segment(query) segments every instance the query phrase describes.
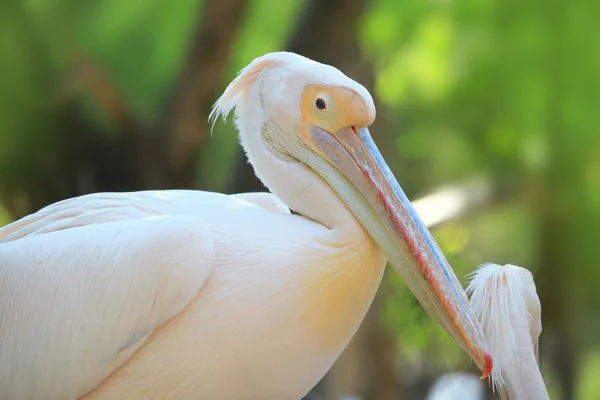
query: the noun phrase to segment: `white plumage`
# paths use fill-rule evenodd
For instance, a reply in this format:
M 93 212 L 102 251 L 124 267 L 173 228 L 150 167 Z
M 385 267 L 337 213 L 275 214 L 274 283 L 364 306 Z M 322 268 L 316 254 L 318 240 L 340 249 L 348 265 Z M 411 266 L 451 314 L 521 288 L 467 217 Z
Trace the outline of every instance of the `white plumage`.
M 0 369 L 0 397 L 4 399 L 46 398 L 75 399 L 100 383 L 138 349 L 123 375 L 115 375 L 88 398 L 130 398 L 187 399 L 200 392 L 203 398 L 246 398 L 251 393 L 260 393 L 266 398 L 292 398 L 324 374 L 356 329 L 380 280 L 384 259 L 369 274 L 370 282 L 355 282 L 352 275 L 339 279 L 351 264 L 331 262 L 348 246 L 357 251 L 374 246 L 365 236 L 336 240 L 336 234 L 316 223 L 288 213 L 271 212 L 233 196 L 191 191 L 159 191 L 89 195 L 57 203 L 1 231 L 2 282 L 12 282 L 0 291 L 0 330 L 1 338 L 0 365 L 14 367 Z M 344 300 L 345 306 L 329 299 L 325 289 L 337 283 L 355 288 L 355 298 Z M 319 304 L 337 309 L 324 321 L 315 313 L 306 313 Z M 176 315 L 142 349 L 138 348 L 155 328 Z M 317 262 L 330 249 L 326 262 L 303 268 L 311 253 Z M 283 206 L 271 194 L 272 205 Z M 315 327 L 316 322 L 326 322 L 331 326 Z M 188 363 L 194 363 L 194 369 L 185 369 Z M 330 248 L 323 243 L 340 245 Z M 240 386 L 229 385 L 232 379 Z
M 545 400 L 549 399 L 538 365 L 538 341 L 542 330 L 541 315 L 541 304 L 537 294 L 532 274 L 526 269 L 512 265 L 484 264 L 472 274 L 472 279 L 466 291 L 471 294 L 471 303 L 483 329 L 485 337 L 495 362 L 491 377 L 493 387 L 505 398 L 509 395 L 511 400 Z
M 273 194 L 226 195 L 184 190 L 94 194 L 62 201 L 0 229 L 0 398 L 4 400 L 139 399 L 177 400 L 300 399 L 324 376 L 358 328 L 379 286 L 387 257 L 425 308 L 459 343 L 487 375 L 492 365 L 483 337 L 458 280 L 378 152 L 366 128 L 375 119 L 375 107 L 369 91 L 334 68 L 290 53 L 274 53 L 258 58 L 245 68 L 217 102 L 213 117 L 234 110 L 242 144 L 258 176 Z M 289 207 L 302 214 L 292 216 Z

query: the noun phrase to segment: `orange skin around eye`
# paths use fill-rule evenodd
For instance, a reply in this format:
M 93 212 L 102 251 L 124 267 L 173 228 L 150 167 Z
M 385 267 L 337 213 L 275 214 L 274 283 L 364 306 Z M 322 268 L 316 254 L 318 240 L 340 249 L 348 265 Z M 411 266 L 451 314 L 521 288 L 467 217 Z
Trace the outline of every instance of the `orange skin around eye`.
M 353 126 L 365 127 L 370 125 L 374 121 L 368 116 L 367 108 L 364 101 L 357 93 L 350 89 L 346 88 L 318 85 L 309 85 L 304 89 L 301 100 L 301 115 L 303 124 L 308 124 L 317 126 L 333 134 L 343 128 Z M 325 109 L 321 110 L 315 105 L 318 98 L 324 99 L 326 105 Z

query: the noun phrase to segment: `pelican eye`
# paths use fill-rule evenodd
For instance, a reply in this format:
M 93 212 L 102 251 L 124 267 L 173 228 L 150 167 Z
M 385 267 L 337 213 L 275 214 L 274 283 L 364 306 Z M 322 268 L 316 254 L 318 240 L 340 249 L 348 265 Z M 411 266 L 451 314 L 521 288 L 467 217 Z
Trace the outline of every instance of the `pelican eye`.
M 326 109 L 326 105 L 325 101 L 321 98 L 318 98 L 315 103 L 316 107 L 320 110 L 322 110 Z

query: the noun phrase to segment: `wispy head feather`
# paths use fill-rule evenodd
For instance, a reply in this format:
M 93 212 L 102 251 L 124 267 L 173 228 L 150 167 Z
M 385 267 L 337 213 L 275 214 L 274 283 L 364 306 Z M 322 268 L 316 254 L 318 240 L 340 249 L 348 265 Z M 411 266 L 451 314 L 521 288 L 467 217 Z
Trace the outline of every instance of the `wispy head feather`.
M 491 375 L 492 385 L 495 391 L 499 390 L 505 386 L 503 374 L 509 368 L 514 368 L 519 356 L 514 333 L 515 329 L 529 329 L 531 318 L 526 302 L 527 290 L 531 290 L 523 281 L 522 276 L 523 268 L 511 265 L 502 266 L 490 263 L 481 265 L 476 271 L 470 274 L 471 280 L 466 290 L 471 296 L 471 305 L 480 324 L 494 360 L 494 367 Z
M 260 75 L 264 71 L 270 67 L 282 61 L 281 53 L 270 53 L 257 58 L 239 72 L 237 76 L 228 86 L 220 98 L 215 102 L 209 115 L 209 122 L 211 125 L 211 130 L 218 118 L 222 117 L 224 121 L 237 104 L 240 99 L 248 90 Z

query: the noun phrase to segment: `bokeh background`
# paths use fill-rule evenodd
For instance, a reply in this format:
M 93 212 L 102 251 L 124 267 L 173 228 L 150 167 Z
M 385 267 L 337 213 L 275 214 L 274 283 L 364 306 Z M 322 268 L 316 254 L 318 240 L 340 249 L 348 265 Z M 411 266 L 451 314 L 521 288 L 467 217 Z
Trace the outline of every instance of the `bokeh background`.
M 600 399 L 600 388 L 600 132 L 600 3 L 584 1 L 534 0 L 155 0 L 151 1 L 89 0 L 0 0 L 0 223 L 4 224 L 60 199 L 97 191 L 124 191 L 157 188 L 196 188 L 227 193 L 264 190 L 243 157 L 232 122 L 218 122 L 212 133 L 206 120 L 212 104 L 241 67 L 268 51 L 287 50 L 333 65 L 369 88 L 379 110 L 372 134 L 402 186 L 427 221 L 458 276 L 466 283 L 465 276 L 483 262 L 513 263 L 533 271 L 544 313 L 540 352 L 542 370 L 553 399 Z M 434 381 L 447 372 L 476 372 L 464 353 L 432 322 L 394 273 L 388 275 L 361 329 L 333 369 L 314 390 L 314 398 L 378 400 L 425 399 Z

